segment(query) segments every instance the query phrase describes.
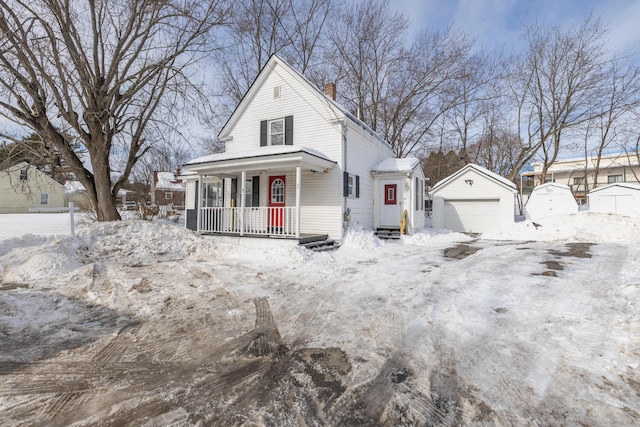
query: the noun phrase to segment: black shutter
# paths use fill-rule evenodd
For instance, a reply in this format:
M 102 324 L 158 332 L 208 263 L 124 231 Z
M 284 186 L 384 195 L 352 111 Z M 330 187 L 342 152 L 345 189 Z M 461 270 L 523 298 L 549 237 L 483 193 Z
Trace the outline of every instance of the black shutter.
M 237 178 L 232 178 L 231 181 L 231 200 L 234 202 L 232 206 L 234 207 L 238 207 L 239 205 L 237 202 Z
M 260 122 L 260 146 L 266 146 L 267 144 L 267 122 L 268 121 L 264 120 Z
M 196 180 L 195 183 L 195 204 L 194 209 L 199 209 L 199 188 L 199 184 L 200 186 L 199 180 Z
M 252 179 L 252 207 L 258 207 L 259 205 L 259 186 L 260 188 L 259 181 L 260 176 L 253 176 Z
M 355 197 L 358 198 L 359 198 L 360 192 L 360 188 L 359 190 L 360 184 L 360 182 L 359 175 L 356 175 L 355 180 L 355 187 L 356 185 L 355 193 Z
M 347 171 L 343 172 L 343 195 L 344 197 L 348 197 L 348 185 L 349 175 Z
M 285 119 L 285 145 L 293 145 L 293 116 L 286 116 Z

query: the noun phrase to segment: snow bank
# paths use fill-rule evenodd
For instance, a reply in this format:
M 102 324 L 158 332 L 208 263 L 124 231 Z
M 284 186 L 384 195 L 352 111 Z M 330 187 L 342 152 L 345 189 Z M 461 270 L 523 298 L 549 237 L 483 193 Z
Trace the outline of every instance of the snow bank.
M 522 222 L 516 223 L 511 226 L 492 233 L 482 234 L 482 239 L 495 240 L 551 241 L 565 241 L 603 243 L 625 243 L 640 238 L 640 218 L 613 214 L 590 212 L 579 212 L 574 214 L 553 216 L 536 221 L 527 220 Z

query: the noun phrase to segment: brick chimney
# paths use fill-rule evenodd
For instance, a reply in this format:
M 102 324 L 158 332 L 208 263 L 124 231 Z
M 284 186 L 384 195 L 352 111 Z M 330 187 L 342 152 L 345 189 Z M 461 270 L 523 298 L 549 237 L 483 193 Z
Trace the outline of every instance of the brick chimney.
M 326 95 L 330 97 L 331 99 L 335 101 L 336 99 L 336 87 L 335 83 L 327 83 L 325 86 L 325 91 Z

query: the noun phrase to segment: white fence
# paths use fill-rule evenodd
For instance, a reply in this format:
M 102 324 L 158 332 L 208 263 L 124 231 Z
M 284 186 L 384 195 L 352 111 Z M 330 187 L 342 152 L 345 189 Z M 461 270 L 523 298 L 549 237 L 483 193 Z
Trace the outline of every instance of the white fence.
M 288 237 L 298 237 L 295 207 L 248 207 L 244 208 L 234 207 L 207 207 L 200 210 L 199 232 L 225 233 L 243 235 L 258 235 Z

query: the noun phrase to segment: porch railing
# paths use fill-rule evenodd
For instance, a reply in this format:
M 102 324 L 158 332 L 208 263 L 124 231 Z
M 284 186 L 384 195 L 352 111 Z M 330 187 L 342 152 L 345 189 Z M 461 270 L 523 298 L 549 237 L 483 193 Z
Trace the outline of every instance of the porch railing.
M 199 232 L 226 233 L 242 235 L 259 235 L 285 237 L 297 237 L 296 216 L 296 207 L 291 207 L 202 207 L 200 214 Z

